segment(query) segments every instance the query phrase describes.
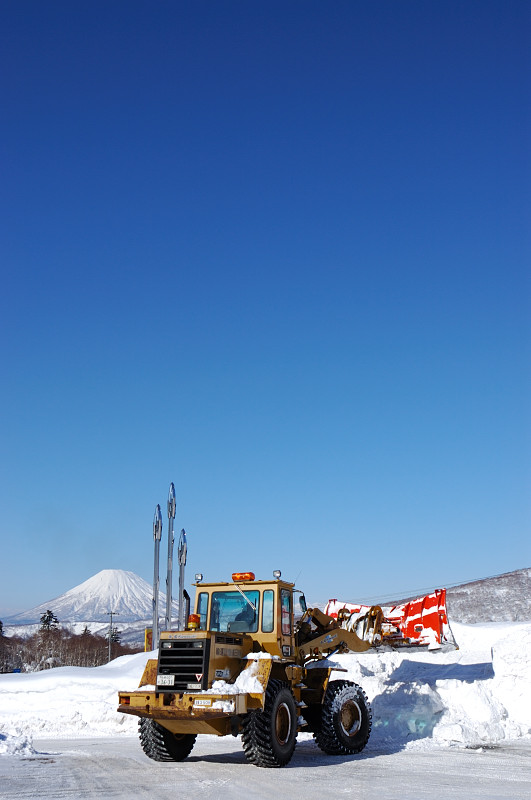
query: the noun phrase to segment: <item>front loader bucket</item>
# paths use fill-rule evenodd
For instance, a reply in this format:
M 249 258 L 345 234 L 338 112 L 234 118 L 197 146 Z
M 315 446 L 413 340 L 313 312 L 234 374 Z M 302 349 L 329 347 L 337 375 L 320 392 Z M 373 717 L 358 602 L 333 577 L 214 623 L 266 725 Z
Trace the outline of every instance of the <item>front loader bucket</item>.
M 442 589 L 398 605 L 380 607 L 383 614 L 380 637 L 374 644 L 387 644 L 398 647 L 427 646 L 432 650 L 445 646 L 457 648 L 448 620 L 446 606 L 446 589 Z M 325 612 L 335 619 L 343 608 L 339 617 L 343 619 L 342 626 L 359 631 L 364 629 L 364 623 L 374 612 L 374 606 L 360 605 L 345 603 L 335 599 L 328 602 Z

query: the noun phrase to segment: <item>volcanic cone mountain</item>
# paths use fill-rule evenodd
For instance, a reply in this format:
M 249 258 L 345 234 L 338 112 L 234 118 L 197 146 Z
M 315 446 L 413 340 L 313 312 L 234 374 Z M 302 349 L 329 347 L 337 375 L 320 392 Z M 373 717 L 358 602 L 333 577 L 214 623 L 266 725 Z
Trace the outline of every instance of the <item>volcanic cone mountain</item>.
M 109 610 L 118 615 L 118 620 L 121 624 L 141 620 L 150 620 L 152 616 L 152 587 L 141 577 L 130 571 L 111 569 L 105 569 L 60 596 L 4 620 L 10 625 L 22 625 L 38 623 L 41 616 L 50 608 L 61 623 L 88 622 L 109 622 Z M 159 598 L 159 609 L 163 617 L 165 605 L 165 598 L 161 592 Z M 177 614 L 177 604 L 173 602 L 173 613 Z

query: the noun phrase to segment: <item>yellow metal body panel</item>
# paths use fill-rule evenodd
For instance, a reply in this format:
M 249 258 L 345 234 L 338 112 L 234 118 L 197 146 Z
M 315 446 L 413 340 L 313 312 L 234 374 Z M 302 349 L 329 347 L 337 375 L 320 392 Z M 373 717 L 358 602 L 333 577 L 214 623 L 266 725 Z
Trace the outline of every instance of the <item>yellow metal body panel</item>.
M 234 716 L 247 713 L 253 707 L 260 707 L 260 702 L 256 705 L 251 702 L 252 695 L 240 694 L 210 694 L 205 693 L 189 694 L 175 694 L 137 691 L 129 693 L 121 692 L 119 696 L 119 704 L 118 711 L 136 716 L 152 718 L 175 733 L 213 733 L 217 735 L 224 735 L 231 732 L 230 720 Z
M 149 659 L 146 663 L 139 685 L 139 688 L 143 686 L 150 685 L 155 685 L 157 676 L 157 659 Z

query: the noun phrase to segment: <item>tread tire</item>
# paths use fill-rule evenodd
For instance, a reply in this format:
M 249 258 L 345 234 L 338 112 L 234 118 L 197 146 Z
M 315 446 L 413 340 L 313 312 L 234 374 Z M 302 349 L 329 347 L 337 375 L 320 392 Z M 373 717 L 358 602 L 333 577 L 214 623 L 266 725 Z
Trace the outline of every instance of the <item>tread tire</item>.
M 270 680 L 266 690 L 265 702 L 263 710 L 251 711 L 242 722 L 242 742 L 246 758 L 251 763 L 259 767 L 281 767 L 286 765 L 292 757 L 296 742 L 297 730 L 297 709 L 293 695 L 288 685 L 278 680 Z
M 151 759 L 161 762 L 184 760 L 191 752 L 195 743 L 196 735 L 190 734 L 175 734 L 160 725 L 154 720 L 150 718 L 141 718 L 139 722 L 139 736 L 141 745 L 144 752 Z
M 324 752 L 330 755 L 348 755 L 361 752 L 366 745 L 370 736 L 372 724 L 372 711 L 367 697 L 360 685 L 347 681 L 333 681 L 329 683 L 323 702 L 320 727 L 314 736 L 318 747 Z

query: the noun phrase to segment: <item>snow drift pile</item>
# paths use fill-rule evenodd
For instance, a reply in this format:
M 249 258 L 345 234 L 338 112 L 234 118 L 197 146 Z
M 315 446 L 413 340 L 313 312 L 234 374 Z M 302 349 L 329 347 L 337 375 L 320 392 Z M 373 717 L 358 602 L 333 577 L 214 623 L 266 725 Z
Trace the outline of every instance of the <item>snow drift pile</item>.
M 460 647 L 459 651 L 395 650 L 385 646 L 366 653 L 334 657 L 334 663 L 346 672 L 338 672 L 336 678 L 353 680 L 364 688 L 373 706 L 373 731 L 367 749 L 375 751 L 446 746 L 479 747 L 521 737 L 531 738 L 531 622 L 475 625 L 454 624 L 452 628 Z M 137 687 L 148 653 L 120 658 L 103 667 L 89 668 L 62 667 L 38 673 L 0 675 L 0 754 L 28 754 L 32 752 L 32 739 L 132 735 L 136 736 L 137 719 L 116 713 L 117 691 Z M 311 735 L 299 734 L 300 739 Z

